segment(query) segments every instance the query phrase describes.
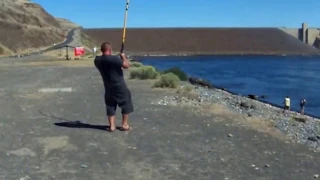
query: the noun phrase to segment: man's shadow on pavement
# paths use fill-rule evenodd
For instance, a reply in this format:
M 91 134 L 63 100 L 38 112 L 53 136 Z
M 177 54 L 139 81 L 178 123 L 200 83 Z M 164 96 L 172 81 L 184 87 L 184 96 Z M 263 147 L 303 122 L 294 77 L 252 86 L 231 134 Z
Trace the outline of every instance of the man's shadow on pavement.
M 46 114 L 41 111 L 41 109 L 40 108 L 39 113 L 42 115 L 46 117 L 55 119 L 65 121 L 63 122 L 54 123 L 54 125 L 61 127 L 74 128 L 83 128 L 99 130 L 108 131 L 106 130 L 110 128 L 110 126 L 106 125 L 94 125 L 86 123 L 82 123 L 82 122 L 78 120 L 72 121 L 64 118 L 58 117 L 51 115 Z M 116 127 L 116 129 L 120 129 L 120 127 Z

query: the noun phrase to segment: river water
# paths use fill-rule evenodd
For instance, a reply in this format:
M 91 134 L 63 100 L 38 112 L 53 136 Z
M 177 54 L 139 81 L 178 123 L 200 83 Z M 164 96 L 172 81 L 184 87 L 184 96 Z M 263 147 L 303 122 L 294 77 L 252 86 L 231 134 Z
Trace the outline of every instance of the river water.
M 264 100 L 275 105 L 282 106 L 285 95 L 291 97 L 291 106 L 293 110 L 299 110 L 299 102 L 301 98 L 306 98 L 307 102 L 305 112 L 310 115 L 320 117 L 320 57 L 285 56 L 184 56 L 182 57 L 141 57 L 137 58 L 145 65 L 151 65 L 161 70 L 164 70 L 176 66 L 185 71 L 188 75 L 205 79 L 217 86 L 225 88 L 230 91 L 235 93 L 244 95 L 253 94 L 267 96 Z

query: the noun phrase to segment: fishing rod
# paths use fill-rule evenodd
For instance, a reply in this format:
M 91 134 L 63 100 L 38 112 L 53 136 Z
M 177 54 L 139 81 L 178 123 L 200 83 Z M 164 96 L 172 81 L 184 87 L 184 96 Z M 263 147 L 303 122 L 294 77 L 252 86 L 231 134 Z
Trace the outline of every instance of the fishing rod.
M 128 12 L 129 4 L 129 0 L 126 0 L 125 12 L 124 19 L 124 25 L 123 30 L 122 41 L 120 53 L 123 53 L 124 49 L 126 34 L 126 28 L 127 20 Z

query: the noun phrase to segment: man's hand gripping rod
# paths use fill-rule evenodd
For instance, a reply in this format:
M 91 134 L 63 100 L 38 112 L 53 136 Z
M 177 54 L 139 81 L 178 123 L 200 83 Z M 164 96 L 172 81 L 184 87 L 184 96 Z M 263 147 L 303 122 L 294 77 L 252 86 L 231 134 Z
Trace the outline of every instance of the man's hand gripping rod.
M 123 33 L 122 37 L 122 41 L 120 53 L 123 53 L 124 49 L 125 40 L 126 36 L 126 28 L 127 20 L 128 12 L 129 4 L 129 0 L 126 0 L 125 12 L 124 21 Z

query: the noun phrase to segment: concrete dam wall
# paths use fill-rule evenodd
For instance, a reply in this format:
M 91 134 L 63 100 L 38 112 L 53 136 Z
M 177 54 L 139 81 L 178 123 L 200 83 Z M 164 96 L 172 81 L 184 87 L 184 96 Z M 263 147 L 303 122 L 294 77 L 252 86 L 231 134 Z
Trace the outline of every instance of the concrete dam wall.
M 302 23 L 302 27 L 300 28 L 288 28 L 282 27 L 284 28 L 278 28 L 296 38 L 300 40 L 304 43 L 317 48 L 320 49 L 320 45 L 319 47 L 320 41 L 319 43 L 320 37 L 320 28 L 316 28 L 308 27 L 309 26 L 305 23 Z
M 279 28 L 127 28 L 127 36 L 125 50 L 131 54 L 140 55 L 193 55 L 197 54 L 226 55 L 245 55 L 249 54 L 270 55 L 309 55 L 320 54 L 319 50 L 311 46 L 304 43 L 300 40 L 294 37 L 295 33 L 292 29 L 292 36 Z M 108 28 L 106 29 L 84 29 L 85 33 L 98 43 L 108 41 L 112 43 L 115 51 L 117 51 L 121 44 L 122 30 L 121 28 Z

